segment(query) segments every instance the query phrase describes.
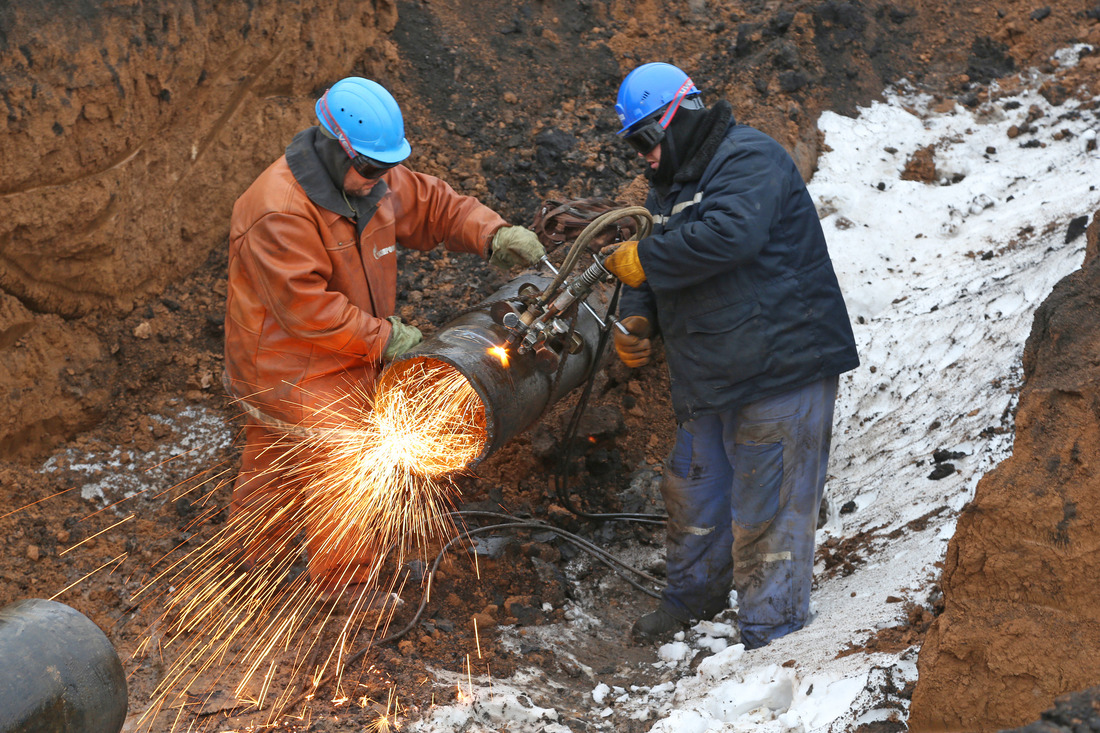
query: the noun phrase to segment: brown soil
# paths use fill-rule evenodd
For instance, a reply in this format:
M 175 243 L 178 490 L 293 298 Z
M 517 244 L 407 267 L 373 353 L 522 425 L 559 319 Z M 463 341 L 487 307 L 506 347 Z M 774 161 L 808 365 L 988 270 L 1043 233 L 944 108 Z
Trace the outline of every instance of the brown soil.
M 900 4 L 840 2 L 554 0 L 532 3 L 390 0 L 243 4 L 179 0 L 134 4 L 16 0 L 0 8 L 0 91 L 7 113 L 0 123 L 0 364 L 5 392 L 0 407 L 2 533 L 7 539 L 0 602 L 55 595 L 99 624 L 128 663 L 131 711 L 141 712 L 172 653 L 155 647 L 163 599 L 139 592 L 180 546 L 193 546 L 218 530 L 240 445 L 232 440 L 236 411 L 220 390 L 226 235 L 232 201 L 312 117 L 312 100 L 329 82 L 354 72 L 382 80 L 403 103 L 414 168 L 441 176 L 517 223 L 530 223 L 539 202 L 553 196 L 611 196 L 626 201 L 637 191 L 637 168 L 617 139 L 610 106 L 622 75 L 639 62 L 667 58 L 689 70 L 711 99 L 728 98 L 740 117 L 786 144 L 808 177 L 820 146 L 814 122 L 825 108 L 850 113 L 902 76 L 944 99 L 977 105 L 994 79 L 1048 59 L 1051 51 L 1082 40 L 1100 45 L 1097 7 L 1082 0 L 997 4 L 928 0 Z M 923 656 L 913 718 L 931 722 L 930 708 L 954 724 L 974 706 L 957 693 L 972 688 L 989 720 L 1023 723 L 1094 672 L 1096 623 L 1069 588 L 1096 593 L 1079 557 L 1096 533 L 1088 520 L 1095 431 L 1088 353 L 1054 306 L 1046 308 L 1029 343 L 1030 400 L 1022 399 L 1015 457 L 984 484 L 952 543 L 944 585 L 948 605 Z M 534 531 L 474 565 L 464 552 L 448 561 L 421 624 L 399 642 L 375 649 L 352 670 L 372 703 L 341 706 L 315 699 L 310 721 L 284 718 L 282 730 L 337 730 L 335 718 L 365 727 L 395 685 L 411 714 L 456 693 L 427 683 L 436 668 L 462 674 L 473 649 L 494 676 L 507 676 L 520 662 L 541 668 L 578 711 L 568 725 L 584 731 L 592 683 L 575 661 L 532 642 L 518 651 L 502 647 L 492 622 L 533 629 L 557 618 L 563 598 L 598 588 L 606 594 L 604 635 L 576 652 L 587 667 L 632 682 L 653 651 L 624 643 L 630 622 L 650 601 L 596 565 L 581 577 L 562 573 L 576 550 Z M 599 374 L 573 453 L 571 501 L 591 511 L 658 511 L 652 482 L 636 492 L 622 491 L 641 466 L 655 475 L 674 431 L 663 368 L 630 372 L 615 363 Z M 569 511 L 554 485 L 575 395 L 459 482 L 465 507 L 507 509 L 607 543 L 660 548 L 659 529 L 585 521 Z M 403 255 L 398 313 L 428 333 L 494 291 L 506 278 L 481 263 L 435 252 Z M 267 718 L 213 702 L 176 728 L 208 730 L 246 727 Z M 1015 527 L 1068 562 L 1020 560 Z M 1091 268 L 1074 278 L 1060 304 L 1097 292 Z M 858 559 L 854 547 L 826 549 L 836 572 Z M 101 511 L 80 492 L 102 484 L 115 507 Z M 989 570 L 1025 567 L 1029 585 L 994 579 Z M 419 600 L 410 592 L 393 628 L 410 620 Z M 920 616 L 900 643 L 917 644 L 927 620 Z M 992 500 L 984 487 L 1003 483 L 1017 493 Z M 1013 607 L 1012 634 L 991 633 Z M 1034 514 L 1006 514 L 1015 501 L 1034 509 Z M 1054 352 L 1051 342 L 1076 344 L 1079 350 Z M 470 620 L 477 613 L 484 624 L 477 639 Z M 1096 94 L 1094 74 L 1078 80 Z M 985 537 L 976 550 L 961 538 Z
M 1100 675 L 1096 641 L 1100 638 L 1100 590 L 1095 582 L 1099 481 L 1091 467 L 1100 455 L 1100 433 L 1096 426 L 1097 378 L 1096 292 L 1100 284 L 1100 261 L 1095 257 L 1100 220 L 1094 215 L 1085 265 L 1059 283 L 1038 311 L 1024 353 L 1025 382 L 1016 416 L 1014 454 L 981 480 L 974 499 L 961 514 L 948 550 L 943 580 L 945 610 L 932 627 L 922 649 L 910 723 L 911 730 L 993 730 L 1020 725 L 1038 716 L 1059 693 L 1090 687 Z
M 1068 733 L 1075 731 L 1088 729 L 1095 730 L 1100 726 L 1100 687 L 1092 687 L 1083 691 L 1059 696 L 1052 707 L 1044 712 L 1039 720 L 1026 726 L 1012 729 L 1006 733 Z

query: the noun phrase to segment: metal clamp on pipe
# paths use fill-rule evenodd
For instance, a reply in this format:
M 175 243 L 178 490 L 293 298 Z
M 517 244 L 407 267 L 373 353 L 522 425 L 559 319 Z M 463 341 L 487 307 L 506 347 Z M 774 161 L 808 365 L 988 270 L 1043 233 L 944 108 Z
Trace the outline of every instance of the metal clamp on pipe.
M 606 328 L 609 321 L 625 333 L 625 328 L 609 313 L 604 320 L 599 318 L 585 300 L 598 283 L 616 279 L 602 264 L 605 257 L 593 251 L 594 262 L 577 276 L 565 282 L 587 247 L 603 229 L 626 217 L 634 218 L 637 238 L 642 239 L 652 230 L 652 215 L 643 207 L 626 207 L 606 212 L 598 217 L 578 236 L 568 252 L 560 272 L 554 269 L 545 256 L 538 263 L 551 270 L 556 276 L 543 292 L 523 291 L 518 292 L 519 304 L 499 303 L 494 308 L 494 319 L 511 331 L 507 346 L 519 354 L 534 351 L 539 355 L 540 363 L 549 370 L 556 369 L 564 354 L 577 347 L 576 339 L 570 337 L 571 329 L 564 319 L 577 301 Z
M 576 353 L 582 346 L 582 342 L 575 332 L 571 322 L 564 319 L 578 302 L 587 304 L 585 300 L 597 284 L 613 278 L 597 259 L 586 270 L 555 292 L 540 292 L 534 288 L 520 289 L 515 300 L 500 300 L 490 309 L 494 320 L 508 329 L 507 348 L 520 355 L 532 351 L 536 353 L 540 367 L 550 373 L 557 369 L 565 353 Z M 588 311 L 595 317 L 595 313 L 589 306 Z M 603 321 L 597 317 L 602 326 Z
M 544 257 L 540 264 L 553 272 L 553 279 L 534 272 L 516 278 L 476 307 L 445 325 L 437 334 L 394 359 L 379 376 L 378 390 L 394 389 L 428 362 L 442 363 L 456 369 L 472 386 L 485 410 L 475 418 L 480 428 L 483 420 L 486 439 L 481 454 L 470 463 L 475 465 L 539 419 L 548 407 L 579 386 L 601 365 L 596 363 L 601 332 L 612 323 L 621 328 L 611 313 L 599 314 L 590 299 L 598 285 L 615 278 L 603 267 L 601 255 L 595 254 L 593 263 L 574 277 L 569 277 L 589 242 L 602 229 L 627 216 L 635 217 L 640 237 L 652 229 L 652 217 L 644 207 L 626 207 L 601 214 L 577 237 L 558 272 Z
M 379 379 L 379 390 L 394 388 L 407 372 L 426 361 L 439 362 L 453 367 L 469 381 L 483 404 L 486 438 L 484 449 L 473 465 L 484 459 L 537 420 L 549 406 L 583 383 L 597 365 L 594 358 L 603 321 L 593 311 L 578 310 L 568 323 L 561 319 L 538 319 L 539 342 L 521 351 L 506 348 L 514 333 L 500 321 L 510 312 L 517 320 L 529 301 L 543 292 L 551 280 L 537 273 L 528 273 L 511 281 L 481 304 L 442 327 L 438 333 L 398 357 L 386 367 Z

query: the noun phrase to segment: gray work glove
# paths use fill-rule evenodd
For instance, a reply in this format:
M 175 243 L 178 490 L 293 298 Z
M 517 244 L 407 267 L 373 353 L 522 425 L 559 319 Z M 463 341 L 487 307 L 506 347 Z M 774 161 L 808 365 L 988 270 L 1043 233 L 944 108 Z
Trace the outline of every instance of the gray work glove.
M 504 269 L 517 265 L 533 265 L 546 255 L 545 249 L 534 232 L 524 227 L 518 226 L 505 226 L 498 230 L 493 237 L 489 262 L 499 268 Z
M 392 323 L 392 331 L 383 354 L 383 360 L 388 362 L 420 343 L 422 339 L 422 335 L 419 329 L 403 323 L 399 316 L 391 316 L 387 319 Z

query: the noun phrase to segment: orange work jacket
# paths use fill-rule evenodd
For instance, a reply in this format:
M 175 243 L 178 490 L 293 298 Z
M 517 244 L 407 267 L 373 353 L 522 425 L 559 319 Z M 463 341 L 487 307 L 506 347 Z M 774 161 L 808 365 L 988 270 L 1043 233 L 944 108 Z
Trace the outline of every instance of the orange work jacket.
M 507 223 L 492 210 L 471 197 L 457 194 L 446 182 L 400 165 L 386 172 L 378 186 L 389 187 L 358 236 L 355 220 L 314 203 L 295 179 L 284 155 L 265 170 L 235 203 L 231 222 L 225 342 L 226 382 L 230 394 L 270 416 L 294 425 L 318 423 L 317 411 L 355 394 L 365 397 L 372 393 L 392 327 L 386 317 L 394 314 L 397 288 L 396 245 L 427 251 L 441 243 L 449 250 L 486 256 L 494 233 Z

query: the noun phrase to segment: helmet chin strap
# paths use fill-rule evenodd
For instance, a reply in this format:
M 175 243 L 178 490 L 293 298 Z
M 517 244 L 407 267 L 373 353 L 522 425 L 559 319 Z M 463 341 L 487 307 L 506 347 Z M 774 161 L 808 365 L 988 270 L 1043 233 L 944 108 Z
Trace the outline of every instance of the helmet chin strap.
M 659 123 L 663 128 L 667 129 L 681 102 L 695 85 L 689 76 L 679 88 L 660 119 Z

